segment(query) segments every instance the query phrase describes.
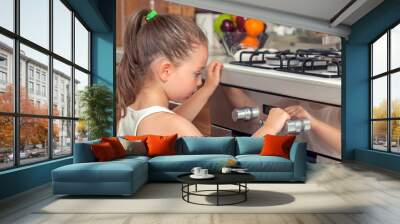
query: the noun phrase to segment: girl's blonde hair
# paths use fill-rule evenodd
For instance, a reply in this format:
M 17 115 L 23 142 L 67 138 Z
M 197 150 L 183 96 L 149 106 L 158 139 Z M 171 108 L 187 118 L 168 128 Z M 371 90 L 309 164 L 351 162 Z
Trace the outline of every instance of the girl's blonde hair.
M 149 67 L 152 61 L 158 57 L 165 57 L 178 66 L 180 61 L 188 57 L 193 47 L 203 44 L 207 46 L 207 38 L 200 28 L 198 27 L 196 23 L 188 18 L 174 15 L 158 15 L 149 21 L 144 18 L 151 10 L 142 10 L 137 13 L 130 16 L 124 35 L 124 51 L 122 59 L 118 68 L 117 79 L 117 108 L 123 111 L 122 117 L 126 116 L 126 108 L 136 100 L 136 96 L 140 90 L 146 75 L 150 72 Z

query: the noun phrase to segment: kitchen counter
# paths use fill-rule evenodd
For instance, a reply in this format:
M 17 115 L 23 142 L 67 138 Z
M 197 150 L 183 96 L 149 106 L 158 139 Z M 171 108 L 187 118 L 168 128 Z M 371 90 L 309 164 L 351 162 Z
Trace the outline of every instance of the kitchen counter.
M 224 62 L 224 67 L 221 79 L 221 83 L 256 90 L 288 96 L 330 104 L 341 106 L 341 78 L 323 78 L 279 71 L 269 69 L 265 69 L 229 64 L 227 58 L 215 57 L 216 56 L 210 58 L 210 60 L 214 59 L 218 59 Z

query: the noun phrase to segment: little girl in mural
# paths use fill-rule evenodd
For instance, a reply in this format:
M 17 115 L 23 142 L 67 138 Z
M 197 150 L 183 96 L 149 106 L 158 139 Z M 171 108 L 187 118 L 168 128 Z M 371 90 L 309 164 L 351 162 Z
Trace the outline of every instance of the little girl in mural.
M 192 124 L 192 120 L 195 118 L 219 84 L 223 65 L 220 61 L 212 61 L 207 67 L 207 77 L 203 86 L 202 84 L 201 73 L 206 67 L 208 57 L 207 38 L 200 28 L 192 21 L 183 17 L 172 15 L 157 15 L 156 11 L 142 10 L 135 15 L 131 17 L 127 25 L 124 38 L 124 52 L 117 77 L 118 81 L 117 92 L 118 106 L 121 111 L 121 118 L 118 125 L 118 136 L 129 135 L 143 135 L 147 134 L 162 135 L 178 134 L 178 136 L 202 136 L 201 132 Z M 263 126 L 255 132 L 252 136 L 263 136 L 267 134 L 277 134 L 291 116 L 281 108 L 273 108 Z M 170 100 L 182 103 L 173 110 L 168 109 Z

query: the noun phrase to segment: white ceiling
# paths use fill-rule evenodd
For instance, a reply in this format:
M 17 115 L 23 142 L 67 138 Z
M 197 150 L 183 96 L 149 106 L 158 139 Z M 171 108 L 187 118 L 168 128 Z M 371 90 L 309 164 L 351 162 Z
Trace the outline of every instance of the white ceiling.
M 243 4 L 251 5 L 257 7 L 261 7 L 267 9 L 272 9 L 298 15 L 321 19 L 329 21 L 332 17 L 344 7 L 351 0 L 253 0 L 249 1 L 237 0 L 229 0 L 232 2 Z

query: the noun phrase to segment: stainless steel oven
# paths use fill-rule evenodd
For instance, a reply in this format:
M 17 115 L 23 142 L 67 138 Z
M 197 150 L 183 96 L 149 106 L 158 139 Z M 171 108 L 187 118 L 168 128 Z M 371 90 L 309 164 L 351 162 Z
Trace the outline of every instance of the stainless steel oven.
M 338 143 L 330 141 L 330 137 L 339 134 L 333 132 L 338 131 L 340 135 L 341 123 L 341 106 L 329 104 L 321 102 L 318 102 L 266 92 L 224 85 L 220 85 L 211 97 L 209 101 L 210 105 L 210 113 L 212 128 L 212 136 L 231 135 L 235 136 L 240 135 L 252 135 L 262 124 L 267 117 L 268 110 L 272 107 L 278 107 L 283 108 L 294 105 L 298 105 L 304 108 L 307 112 L 318 120 L 332 131 L 321 132 L 312 128 L 310 130 L 301 132 L 296 137 L 297 140 L 307 142 L 308 150 L 323 155 L 339 159 L 341 158 L 340 139 Z M 250 119 L 238 119 L 232 118 L 232 111 L 239 108 L 256 108 L 261 112 Z M 284 134 L 285 130 L 281 132 Z

